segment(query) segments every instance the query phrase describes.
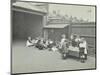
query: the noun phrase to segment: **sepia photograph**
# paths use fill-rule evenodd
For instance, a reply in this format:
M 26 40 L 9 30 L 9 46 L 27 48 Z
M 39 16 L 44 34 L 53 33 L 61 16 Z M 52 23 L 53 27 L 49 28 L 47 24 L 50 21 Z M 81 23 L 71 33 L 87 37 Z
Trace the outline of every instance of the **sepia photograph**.
M 11 0 L 11 73 L 14 74 L 36 73 L 52 72 L 71 71 L 91 70 L 95 70 L 96 68 L 96 6 L 94 5 L 85 5 L 77 4 L 57 3 L 43 2 L 29 1 Z

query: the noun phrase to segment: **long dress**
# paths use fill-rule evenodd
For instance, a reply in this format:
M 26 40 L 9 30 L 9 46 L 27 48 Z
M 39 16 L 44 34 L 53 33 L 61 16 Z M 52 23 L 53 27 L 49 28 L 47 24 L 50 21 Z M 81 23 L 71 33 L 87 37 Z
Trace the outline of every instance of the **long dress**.
M 84 54 L 87 54 L 87 44 L 85 40 L 84 42 L 79 44 L 80 49 L 81 48 L 84 48 Z
M 67 39 L 62 39 L 61 42 L 61 52 L 65 54 L 68 53 L 68 43 Z

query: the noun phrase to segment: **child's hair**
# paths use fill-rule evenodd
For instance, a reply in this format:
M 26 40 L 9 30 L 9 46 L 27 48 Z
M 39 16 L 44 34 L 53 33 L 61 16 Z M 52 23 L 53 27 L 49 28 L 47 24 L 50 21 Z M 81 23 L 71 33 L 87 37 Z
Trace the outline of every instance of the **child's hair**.
M 66 38 L 66 35 L 64 34 L 62 34 L 62 38 Z
M 28 40 L 32 40 L 32 39 L 29 35 Z
M 76 38 L 77 36 L 77 34 L 74 34 L 73 37 Z
M 82 37 L 80 41 L 81 42 L 85 41 L 85 38 Z

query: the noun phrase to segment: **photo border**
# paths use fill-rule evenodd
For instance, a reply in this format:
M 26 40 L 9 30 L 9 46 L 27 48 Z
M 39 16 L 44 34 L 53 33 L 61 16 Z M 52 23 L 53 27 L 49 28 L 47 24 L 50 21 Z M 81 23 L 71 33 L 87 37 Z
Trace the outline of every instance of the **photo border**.
M 63 70 L 53 71 L 49 71 L 37 72 L 33 72 L 19 73 L 12 73 L 12 41 L 13 43 L 12 38 L 12 32 L 13 34 L 12 28 L 13 30 L 12 25 L 12 13 L 13 15 L 12 10 L 12 0 L 10 0 L 10 16 L 11 14 L 10 19 L 10 27 L 11 25 L 10 29 L 11 27 L 10 34 L 11 32 L 10 38 L 11 42 L 10 40 L 10 46 L 11 48 L 10 53 L 11 51 L 10 60 L 10 64 L 11 62 L 10 67 L 10 74 L 13 75 L 26 74 L 32 74 L 43 73 L 47 73 L 60 72 L 66 72 L 79 71 L 92 70 L 96 70 L 97 68 L 97 5 L 93 5 L 81 4 L 75 4 L 67 3 L 63 3 L 49 2 L 35 1 L 20 1 L 20 0 L 17 2 L 29 2 L 42 3 L 55 4 L 64 5 L 68 5 L 81 6 L 86 6 L 95 7 L 95 68 L 82 69 L 68 70 Z

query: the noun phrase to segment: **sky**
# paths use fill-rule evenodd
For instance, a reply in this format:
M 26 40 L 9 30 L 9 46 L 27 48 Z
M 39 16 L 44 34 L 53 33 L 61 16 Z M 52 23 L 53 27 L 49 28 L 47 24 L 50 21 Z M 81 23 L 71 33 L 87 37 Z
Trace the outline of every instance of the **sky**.
M 54 10 L 57 11 L 62 15 L 68 14 L 66 15 L 76 17 L 79 19 L 81 19 L 81 18 L 85 20 L 88 20 L 90 22 L 95 22 L 95 7 L 93 6 L 85 6 L 71 5 L 65 5 L 61 4 L 63 5 L 59 4 L 49 4 L 49 14 L 52 14 Z

